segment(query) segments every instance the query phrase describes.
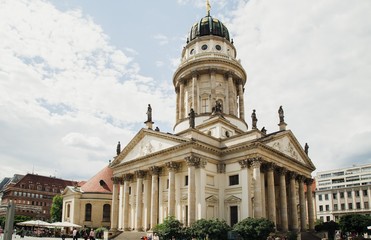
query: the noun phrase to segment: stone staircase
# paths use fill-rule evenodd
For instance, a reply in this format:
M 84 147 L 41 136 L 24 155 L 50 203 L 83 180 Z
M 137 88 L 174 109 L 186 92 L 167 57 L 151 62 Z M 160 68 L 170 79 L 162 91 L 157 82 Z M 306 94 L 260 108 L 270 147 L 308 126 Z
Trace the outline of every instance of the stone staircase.
M 147 235 L 147 232 L 133 232 L 125 231 L 127 232 L 123 232 L 117 236 L 111 239 L 118 240 L 140 240 L 141 238 L 142 237 Z

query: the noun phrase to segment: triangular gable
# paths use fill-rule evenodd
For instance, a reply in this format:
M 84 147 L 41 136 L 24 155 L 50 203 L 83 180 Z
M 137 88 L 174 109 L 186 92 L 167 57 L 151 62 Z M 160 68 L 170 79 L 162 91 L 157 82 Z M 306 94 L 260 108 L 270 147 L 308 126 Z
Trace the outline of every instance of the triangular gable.
M 228 203 L 237 203 L 241 202 L 241 198 L 239 198 L 233 195 L 231 195 L 225 199 L 225 202 Z
M 188 140 L 172 135 L 168 134 L 146 129 L 142 129 L 126 146 L 122 151 L 119 156 L 116 157 L 112 165 L 112 166 L 139 158 L 167 149 L 171 148 L 182 143 L 186 142 Z
M 291 131 L 285 131 L 285 132 L 275 135 L 271 136 L 268 141 L 265 141 L 265 145 L 266 145 L 288 156 L 305 165 L 312 167 L 314 167 L 313 163 L 311 161 L 307 155 L 304 151 L 303 147 L 301 146 Z
M 218 198 L 214 195 L 212 195 L 208 197 L 204 200 L 207 202 L 212 203 L 217 203 L 218 202 Z

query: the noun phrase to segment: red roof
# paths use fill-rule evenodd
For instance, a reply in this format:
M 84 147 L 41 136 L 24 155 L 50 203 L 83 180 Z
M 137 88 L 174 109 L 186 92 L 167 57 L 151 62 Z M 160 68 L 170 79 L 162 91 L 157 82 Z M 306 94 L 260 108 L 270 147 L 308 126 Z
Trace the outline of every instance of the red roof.
M 113 173 L 112 169 L 108 166 L 104 168 L 84 184 L 82 185 L 81 189 L 83 192 L 96 193 L 111 193 L 113 188 L 113 183 L 111 179 L 113 175 Z

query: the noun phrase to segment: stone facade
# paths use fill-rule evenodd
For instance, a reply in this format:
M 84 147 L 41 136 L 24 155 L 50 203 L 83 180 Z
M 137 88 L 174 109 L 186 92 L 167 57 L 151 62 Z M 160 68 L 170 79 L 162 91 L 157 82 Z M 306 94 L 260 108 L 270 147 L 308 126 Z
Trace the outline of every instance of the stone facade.
M 183 49 L 181 62 L 174 75 L 173 82 L 176 93 L 176 119 L 173 134 L 154 131 L 149 127 L 141 129 L 116 157 L 110 166 L 117 181 L 113 183 L 112 209 L 111 230 L 133 230 L 138 231 L 149 230 L 164 220 L 168 216 L 174 216 L 188 226 L 197 220 L 217 218 L 226 220 L 230 226 L 247 217 L 264 217 L 272 220 L 280 231 L 313 229 L 314 217 L 312 191 L 305 192 L 305 188 L 311 189 L 312 180 L 311 173 L 316 169 L 310 159 L 291 131 L 286 129 L 287 124 L 283 121 L 283 111 L 280 107 L 279 126 L 276 132 L 268 133 L 255 127 L 250 131 L 245 120 L 244 88 L 247 78 L 245 71 L 237 58 L 237 51 L 229 38 L 228 31 L 220 21 L 207 15 L 200 22 L 193 25 L 187 44 Z M 190 115 L 191 108 L 195 114 Z

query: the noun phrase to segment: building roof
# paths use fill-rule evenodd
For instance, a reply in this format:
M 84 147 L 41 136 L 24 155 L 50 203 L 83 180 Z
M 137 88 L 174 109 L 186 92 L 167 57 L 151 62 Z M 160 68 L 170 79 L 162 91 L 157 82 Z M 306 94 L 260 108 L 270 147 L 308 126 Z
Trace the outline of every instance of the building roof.
M 104 168 L 94 176 L 90 179 L 83 185 L 82 184 L 81 190 L 86 193 L 86 192 L 93 193 L 111 193 L 113 188 L 113 183 L 111 179 L 113 175 L 113 173 L 112 169 L 108 166 Z
M 72 185 L 76 185 L 76 182 L 69 180 L 60 179 L 55 177 L 49 176 L 44 176 L 35 174 L 31 174 L 29 173 L 24 176 L 20 179 L 14 185 L 14 187 L 30 189 L 36 189 L 38 185 L 39 186 L 42 186 L 42 190 L 44 191 L 48 191 L 47 189 L 51 189 L 49 191 L 52 191 L 58 193 L 63 190 L 66 186 Z
M 187 40 L 191 41 L 198 37 L 209 35 L 219 36 L 220 37 L 224 38 L 229 41 L 230 41 L 229 32 L 228 30 L 222 22 L 217 19 L 212 17 L 213 16 L 207 15 L 209 16 L 202 17 L 200 21 L 195 23 L 192 27 L 189 34 L 189 39 Z

